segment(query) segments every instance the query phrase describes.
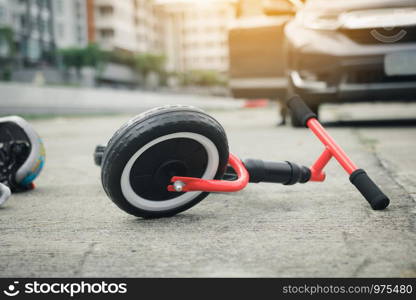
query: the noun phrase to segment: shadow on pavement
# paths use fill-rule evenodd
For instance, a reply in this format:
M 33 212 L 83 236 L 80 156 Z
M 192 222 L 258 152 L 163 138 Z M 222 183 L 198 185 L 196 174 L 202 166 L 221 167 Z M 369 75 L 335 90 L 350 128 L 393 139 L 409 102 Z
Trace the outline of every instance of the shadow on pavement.
M 193 223 L 197 223 L 206 219 L 215 217 L 215 214 L 197 214 L 185 213 L 181 213 L 171 217 L 153 218 L 149 218 L 131 217 L 125 221 L 131 224 L 139 224 L 142 226 L 150 225 L 148 226 L 171 224 L 175 224 L 177 225 L 182 224 L 187 225 Z
M 342 121 L 326 122 L 322 122 L 323 126 L 328 127 L 364 127 L 368 128 L 375 127 L 416 127 L 416 118 L 408 118 L 404 119 L 390 119 L 368 120 L 352 120 Z

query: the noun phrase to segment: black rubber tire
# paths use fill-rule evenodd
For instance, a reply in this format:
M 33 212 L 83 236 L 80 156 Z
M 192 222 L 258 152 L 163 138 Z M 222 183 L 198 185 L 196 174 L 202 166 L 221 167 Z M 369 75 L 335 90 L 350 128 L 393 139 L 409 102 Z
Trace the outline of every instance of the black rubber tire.
M 223 128 L 216 120 L 202 111 L 193 107 L 183 106 L 166 106 L 151 110 L 140 115 L 123 125 L 113 136 L 110 140 L 105 150 L 102 160 L 102 169 L 101 174 L 102 184 L 106 193 L 113 202 L 120 208 L 128 213 L 138 217 L 149 218 L 156 218 L 172 216 L 188 209 L 197 204 L 209 194 L 205 192 L 183 205 L 169 210 L 157 211 L 144 210 L 133 205 L 126 200 L 121 190 L 121 185 L 120 181 L 122 173 L 126 164 L 137 151 L 145 145 L 159 137 L 178 132 L 190 132 L 200 134 L 212 141 L 218 150 L 219 158 L 219 164 L 215 179 L 221 179 L 227 166 L 229 153 L 227 137 Z

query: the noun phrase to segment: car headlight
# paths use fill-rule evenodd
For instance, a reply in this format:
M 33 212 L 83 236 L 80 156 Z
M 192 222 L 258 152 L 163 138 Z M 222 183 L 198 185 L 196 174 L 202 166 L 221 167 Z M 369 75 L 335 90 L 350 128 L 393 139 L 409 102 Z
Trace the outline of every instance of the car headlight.
M 296 17 L 296 21 L 300 23 L 304 27 L 309 29 L 320 30 L 336 30 L 342 26 L 339 19 L 339 15 L 330 15 L 311 13 L 305 13 L 299 12 Z

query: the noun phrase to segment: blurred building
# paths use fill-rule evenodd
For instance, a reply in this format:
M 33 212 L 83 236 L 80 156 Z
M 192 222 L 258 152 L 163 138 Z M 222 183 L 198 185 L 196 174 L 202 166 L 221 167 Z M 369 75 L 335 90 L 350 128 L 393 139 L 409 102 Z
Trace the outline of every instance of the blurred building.
M 236 8 L 237 18 L 245 17 L 249 17 L 260 16 L 264 15 L 263 11 L 263 7 L 262 3 L 265 1 L 257 0 L 239 0 L 236 4 Z
M 88 42 L 87 27 L 87 6 L 85 0 L 53 0 L 52 3 L 53 14 L 54 36 L 57 48 L 64 48 L 77 46 L 78 47 L 82 47 L 86 46 Z
M 11 55 L 11 50 L 12 44 L 8 37 L 6 35 L 7 28 L 8 28 L 11 22 L 11 12 L 8 8 L 8 0 L 0 0 L 0 58 L 1 62 L 6 59 Z
M 4 28 L 9 28 L 12 32 L 14 44 L 16 51 L 16 58 L 19 64 L 26 66 L 32 66 L 42 64 L 51 64 L 54 60 L 54 52 L 56 46 L 53 25 L 53 17 L 52 0 L 0 0 L 0 25 Z
M 233 23 L 229 31 L 229 51 L 230 55 L 229 82 L 230 89 L 234 97 L 241 98 L 266 98 L 275 99 L 284 97 L 287 89 L 287 81 L 285 75 L 285 69 L 284 48 L 285 42 L 283 29 L 286 23 L 292 18 L 294 13 L 291 6 L 287 7 L 287 1 L 281 0 L 273 0 L 273 6 L 280 10 L 278 16 L 268 16 L 264 13 L 266 1 L 246 0 L 240 0 L 236 5 L 238 18 Z
M 229 23 L 235 18 L 235 10 L 231 1 L 223 0 L 205 2 L 204 3 L 187 1 L 159 1 L 159 8 L 161 12 L 163 21 L 163 36 L 164 52 L 167 57 L 167 70 L 174 71 L 182 72 L 192 70 L 213 70 L 221 72 L 227 72 L 229 61 L 227 40 Z
M 156 15 L 156 11 L 152 0 L 125 0 L 121 1 L 103 0 L 88 0 L 88 8 L 94 11 L 87 14 L 94 18 L 89 23 L 89 37 L 91 42 L 96 42 L 103 48 L 107 50 L 120 50 L 130 52 L 158 52 L 161 50 L 159 21 Z
M 163 44 L 162 31 L 163 26 L 160 18 L 160 14 L 155 5 L 155 0 L 136 0 L 136 13 L 135 20 L 137 45 L 139 52 L 151 52 L 158 53 L 162 51 Z
M 8 9 L 9 0 L 0 0 L 0 26 L 4 26 L 10 24 L 11 10 Z
M 4 28 L 10 28 L 12 32 L 15 45 L 16 55 L 18 63 L 26 67 L 42 65 L 52 65 L 55 61 L 55 51 L 57 48 L 76 47 L 82 47 L 86 46 L 88 42 L 87 29 L 87 9 L 85 0 L 0 0 L 0 26 Z

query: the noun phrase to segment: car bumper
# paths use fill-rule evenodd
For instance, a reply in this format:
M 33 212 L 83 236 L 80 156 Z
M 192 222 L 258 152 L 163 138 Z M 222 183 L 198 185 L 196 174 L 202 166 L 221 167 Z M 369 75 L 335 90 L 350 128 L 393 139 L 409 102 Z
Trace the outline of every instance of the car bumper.
M 287 79 L 284 77 L 266 77 L 264 78 L 231 78 L 229 81 L 229 87 L 232 93 L 234 98 L 265 98 L 272 99 L 285 97 L 286 93 L 287 85 Z
M 325 32 L 305 29 L 290 23 L 285 30 L 288 41 L 287 57 L 288 61 L 288 77 L 294 91 L 311 103 L 334 102 L 340 101 L 345 102 L 368 101 L 416 101 L 416 75 L 394 76 L 387 76 L 385 72 L 385 56 L 390 53 L 416 51 L 416 43 L 374 44 L 360 44 L 350 39 L 340 32 Z
M 296 94 L 298 94 L 309 101 L 317 104 L 325 102 L 352 102 L 375 101 L 416 101 L 416 81 L 388 83 L 364 83 L 366 84 L 341 83 L 335 86 L 328 86 L 326 82 L 317 81 L 303 80 L 296 71 L 292 71 L 290 75 L 290 81 Z

